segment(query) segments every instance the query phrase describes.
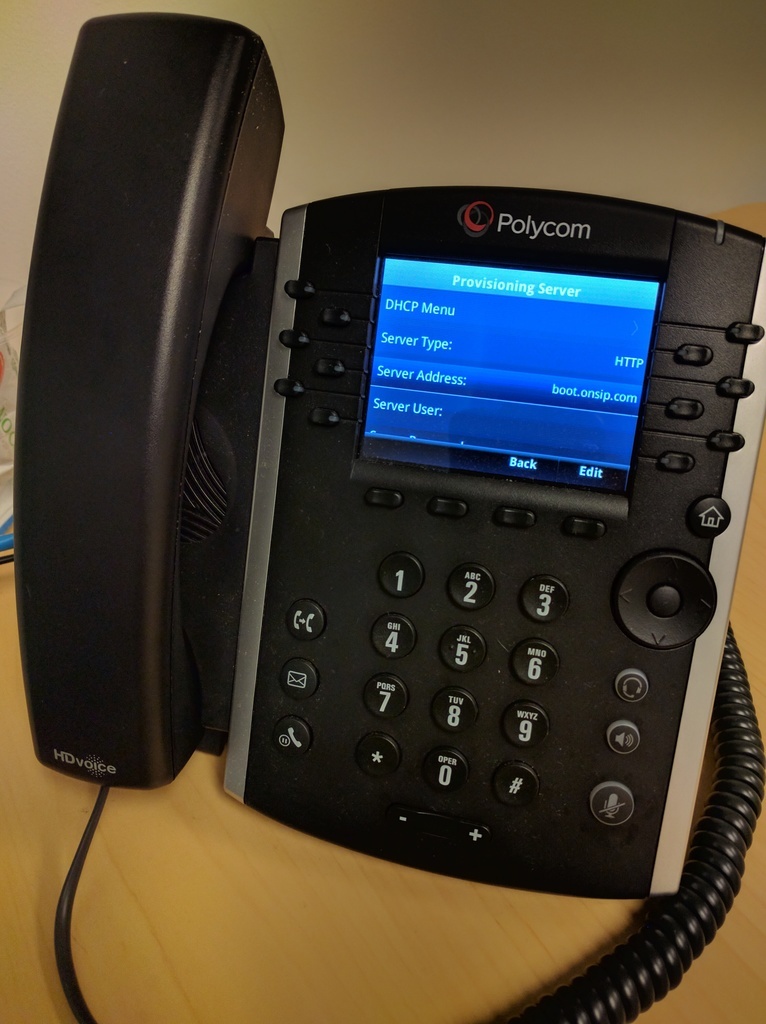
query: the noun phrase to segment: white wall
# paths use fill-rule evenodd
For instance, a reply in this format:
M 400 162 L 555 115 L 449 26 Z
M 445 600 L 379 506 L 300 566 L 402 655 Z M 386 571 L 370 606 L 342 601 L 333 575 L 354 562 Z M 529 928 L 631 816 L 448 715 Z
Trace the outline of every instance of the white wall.
M 105 0 L 1 0 L 0 19 L 0 298 L 26 278 L 38 200 L 55 116 L 77 30 L 86 18 L 109 13 L 154 9 L 212 15 L 241 22 L 263 35 L 281 86 L 287 129 L 272 223 L 286 206 L 335 193 L 398 185 L 461 183 L 523 185 L 600 192 L 706 212 L 766 199 L 766 3 L 762 0 L 353 0 L 188 0 L 160 3 Z

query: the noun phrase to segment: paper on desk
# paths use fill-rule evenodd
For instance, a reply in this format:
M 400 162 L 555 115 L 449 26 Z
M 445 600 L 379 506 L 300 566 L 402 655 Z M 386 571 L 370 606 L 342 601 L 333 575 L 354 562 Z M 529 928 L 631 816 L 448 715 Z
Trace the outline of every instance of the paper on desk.
M 6 299 L 0 312 L 0 532 L 13 513 L 12 482 L 15 435 L 16 401 L 19 353 L 25 296 L 25 288 L 18 288 Z

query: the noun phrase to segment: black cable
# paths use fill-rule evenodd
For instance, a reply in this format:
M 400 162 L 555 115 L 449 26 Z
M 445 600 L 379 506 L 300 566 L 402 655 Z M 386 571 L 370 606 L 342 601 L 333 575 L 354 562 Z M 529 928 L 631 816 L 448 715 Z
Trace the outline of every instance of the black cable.
M 89 848 L 103 809 L 109 790 L 109 786 L 102 786 L 62 888 L 56 911 L 54 933 L 54 946 L 59 976 L 65 996 L 78 1024 L 97 1024 L 86 1003 L 79 986 L 73 959 L 71 941 L 71 918 L 78 883 Z
M 745 670 L 733 633 L 729 630 L 720 672 L 712 720 L 716 767 L 712 790 L 694 834 L 678 893 L 654 900 L 639 931 L 579 977 L 511 1020 L 508 1024 L 629 1024 L 679 984 L 685 972 L 718 932 L 740 888 L 746 852 L 750 845 L 763 798 L 766 758 Z
M 14 554 L 9 555 L 4 555 L 0 556 L 0 565 L 14 562 Z

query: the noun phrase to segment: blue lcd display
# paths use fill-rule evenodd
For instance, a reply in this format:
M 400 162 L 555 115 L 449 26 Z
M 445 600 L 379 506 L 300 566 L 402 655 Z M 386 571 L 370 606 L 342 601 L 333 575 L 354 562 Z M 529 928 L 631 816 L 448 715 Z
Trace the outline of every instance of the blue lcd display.
M 657 281 L 394 258 L 384 259 L 379 307 L 374 339 L 361 453 L 364 457 L 624 492 L 629 476 L 659 294 Z

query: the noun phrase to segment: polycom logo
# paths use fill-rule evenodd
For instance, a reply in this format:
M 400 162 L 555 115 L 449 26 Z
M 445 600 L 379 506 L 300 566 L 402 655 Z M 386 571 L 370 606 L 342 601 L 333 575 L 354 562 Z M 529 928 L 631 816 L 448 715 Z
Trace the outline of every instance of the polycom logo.
M 58 760 L 68 765 L 83 768 L 90 774 L 96 778 L 104 778 L 107 774 L 114 775 L 117 770 L 115 766 L 110 764 L 106 764 L 101 758 L 96 755 L 87 755 L 82 758 L 65 751 L 54 749 L 54 759 Z
M 494 221 L 495 213 L 491 205 L 484 201 L 475 201 L 461 207 L 458 213 L 458 221 L 469 236 L 474 237 L 479 237 L 485 234 Z

